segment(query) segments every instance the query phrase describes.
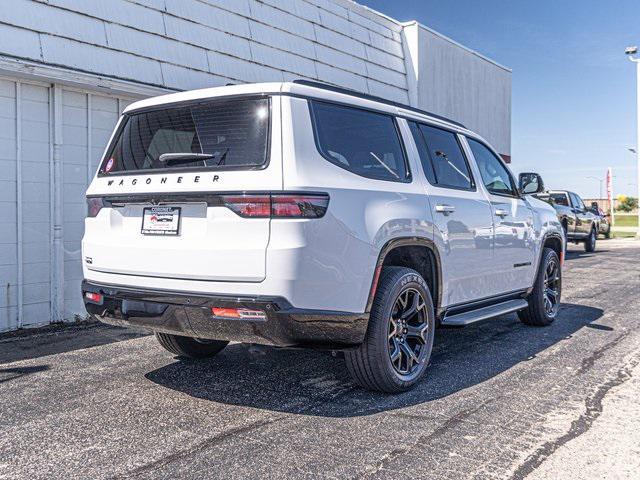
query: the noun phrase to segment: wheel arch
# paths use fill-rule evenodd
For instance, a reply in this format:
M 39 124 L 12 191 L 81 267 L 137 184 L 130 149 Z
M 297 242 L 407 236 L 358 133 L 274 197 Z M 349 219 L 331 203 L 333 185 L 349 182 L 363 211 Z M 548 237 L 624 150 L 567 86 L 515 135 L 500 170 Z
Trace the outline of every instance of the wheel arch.
M 535 282 L 538 277 L 543 258 L 544 248 L 550 248 L 554 250 L 560 260 L 560 266 L 562 267 L 564 263 L 564 243 L 561 234 L 556 232 L 550 232 L 545 234 L 540 245 L 540 252 L 538 258 L 535 275 L 533 278 L 533 285 L 527 290 L 527 294 L 530 294 L 534 287 Z
M 440 256 L 433 241 L 423 237 L 400 237 L 388 241 L 381 249 L 375 267 L 365 311 L 370 313 L 378 285 L 380 274 L 383 267 L 388 266 L 403 266 L 415 269 L 421 274 L 427 283 L 434 303 L 435 312 L 437 316 L 441 305 L 442 291 L 442 277 Z

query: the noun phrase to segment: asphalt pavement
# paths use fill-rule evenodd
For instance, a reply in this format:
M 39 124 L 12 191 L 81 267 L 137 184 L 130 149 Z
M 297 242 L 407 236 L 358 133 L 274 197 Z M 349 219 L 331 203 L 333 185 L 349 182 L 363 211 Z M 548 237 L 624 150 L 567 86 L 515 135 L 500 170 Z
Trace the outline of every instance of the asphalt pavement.
M 557 321 L 548 328 L 525 327 L 512 314 L 461 329 L 439 329 L 427 377 L 411 392 L 395 396 L 370 393 L 352 385 L 342 359 L 329 353 L 233 344 L 212 360 L 183 362 L 162 349 L 151 336 L 133 330 L 97 325 L 84 325 L 0 336 L 0 478 L 14 479 L 135 478 L 456 478 L 632 478 L 639 470 L 627 466 L 639 458 L 637 447 L 640 344 L 640 243 L 632 240 L 599 241 L 596 253 L 587 255 L 581 247 L 571 245 L 564 271 L 563 304 Z

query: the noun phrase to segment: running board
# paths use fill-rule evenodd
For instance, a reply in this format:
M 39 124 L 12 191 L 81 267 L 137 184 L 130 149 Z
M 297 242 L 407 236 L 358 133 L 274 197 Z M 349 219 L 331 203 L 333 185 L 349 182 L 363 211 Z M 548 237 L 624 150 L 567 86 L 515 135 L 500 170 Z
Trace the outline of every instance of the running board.
M 528 306 L 528 302 L 523 299 L 515 299 L 458 314 L 449 315 L 445 315 L 441 322 L 442 325 L 453 326 L 463 326 L 483 320 L 513 312 L 520 310 Z

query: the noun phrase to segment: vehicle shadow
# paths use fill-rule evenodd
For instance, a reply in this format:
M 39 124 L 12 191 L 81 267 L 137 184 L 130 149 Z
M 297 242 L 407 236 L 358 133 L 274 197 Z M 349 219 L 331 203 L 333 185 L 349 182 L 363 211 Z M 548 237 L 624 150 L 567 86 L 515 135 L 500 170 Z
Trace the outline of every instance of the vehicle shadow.
M 368 415 L 436 400 L 481 383 L 522 362 L 528 361 L 547 348 L 570 337 L 573 333 L 599 319 L 604 314 L 601 309 L 573 304 L 564 304 L 555 323 L 546 328 L 526 327 L 512 314 L 460 329 L 441 329 L 437 331 L 435 346 L 427 376 L 412 391 L 399 395 L 389 395 L 369 392 L 354 386 L 350 379 L 343 360 L 325 352 L 233 344 L 215 358 L 203 361 L 188 361 L 180 360 L 146 374 L 147 379 L 157 384 L 197 398 L 228 405 L 244 406 L 281 412 L 318 416 L 345 417 Z M 593 335 L 606 335 L 606 331 L 590 330 Z
M 47 365 L 41 365 L 37 366 L 16 367 L 10 368 L 0 368 L 0 384 L 23 377 L 24 376 L 48 370 L 51 368 Z
M 91 324 L 83 323 L 73 324 L 51 325 L 37 329 L 12 332 L 0 335 L 0 364 L 4 364 L 83 349 L 128 340 L 149 334 L 150 333 L 128 328 L 114 327 L 96 323 Z
M 601 249 L 598 248 L 595 252 L 587 252 L 582 249 L 583 248 L 579 249 L 568 249 L 566 252 L 566 260 L 572 260 L 580 258 L 586 258 L 596 256 L 605 253 L 609 252 L 609 250 Z

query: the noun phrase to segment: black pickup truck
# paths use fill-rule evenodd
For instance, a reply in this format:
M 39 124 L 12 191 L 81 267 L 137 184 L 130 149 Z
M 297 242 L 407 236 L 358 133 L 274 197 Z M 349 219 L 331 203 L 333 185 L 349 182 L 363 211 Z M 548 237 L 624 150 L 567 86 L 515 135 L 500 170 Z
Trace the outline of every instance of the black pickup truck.
M 599 231 L 599 218 L 589 209 L 585 205 L 580 196 L 572 192 L 560 190 L 551 190 L 534 196 L 549 203 L 554 207 L 564 230 L 567 241 L 584 244 L 585 251 L 592 252 L 596 250 L 596 241 Z

